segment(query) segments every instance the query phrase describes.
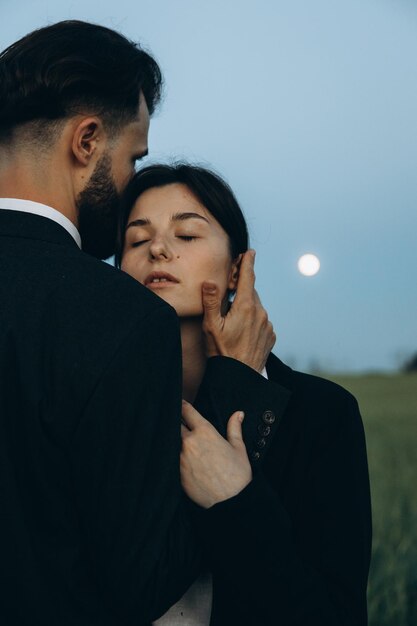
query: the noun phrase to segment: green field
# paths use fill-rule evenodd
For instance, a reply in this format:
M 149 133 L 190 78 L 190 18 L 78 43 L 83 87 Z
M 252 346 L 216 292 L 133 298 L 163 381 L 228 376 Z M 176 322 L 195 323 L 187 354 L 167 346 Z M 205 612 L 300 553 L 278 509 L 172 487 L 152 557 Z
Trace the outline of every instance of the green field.
M 369 626 L 417 626 L 417 409 L 417 373 L 412 374 L 353 376 L 327 376 L 352 392 L 358 399 L 366 431 L 372 495 L 374 537 L 373 542 L 373 554 L 369 586 Z

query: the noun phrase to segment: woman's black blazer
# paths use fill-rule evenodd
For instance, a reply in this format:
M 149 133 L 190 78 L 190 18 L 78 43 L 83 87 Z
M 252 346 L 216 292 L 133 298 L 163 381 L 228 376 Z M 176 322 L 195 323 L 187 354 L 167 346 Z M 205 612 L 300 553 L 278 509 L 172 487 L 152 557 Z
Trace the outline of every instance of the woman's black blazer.
M 267 363 L 268 380 L 230 359 L 222 358 L 214 370 L 212 358 L 207 367 L 213 367 L 210 388 L 201 388 L 198 403 L 206 413 L 215 412 L 218 396 L 223 397 L 239 375 L 241 397 L 231 398 L 230 411 L 240 408 L 239 400 L 246 406 L 260 407 L 245 416 L 245 441 L 252 460 L 255 479 L 239 495 L 196 515 L 209 566 L 213 574 L 213 602 L 211 626 L 270 626 L 365 626 L 367 622 L 366 591 L 371 549 L 371 515 L 369 482 L 364 431 L 357 403 L 354 397 L 340 386 L 318 377 L 293 371 L 272 354 Z M 269 398 L 270 406 L 265 409 L 265 398 Z M 224 432 L 224 424 L 217 427 Z

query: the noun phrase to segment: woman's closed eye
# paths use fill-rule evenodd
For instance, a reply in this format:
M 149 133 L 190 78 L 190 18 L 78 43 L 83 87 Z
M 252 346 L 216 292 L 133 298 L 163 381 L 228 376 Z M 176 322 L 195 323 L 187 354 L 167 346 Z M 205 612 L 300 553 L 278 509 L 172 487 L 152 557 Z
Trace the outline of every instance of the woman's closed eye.
M 199 238 L 198 236 L 194 235 L 175 235 L 176 238 L 186 242 L 190 242 Z M 141 240 L 135 241 L 131 244 L 133 248 L 139 247 L 144 244 L 151 241 L 152 240 L 148 238 Z
M 176 235 L 176 237 L 184 241 L 188 241 L 187 242 L 194 240 L 199 238 L 198 237 L 194 235 Z

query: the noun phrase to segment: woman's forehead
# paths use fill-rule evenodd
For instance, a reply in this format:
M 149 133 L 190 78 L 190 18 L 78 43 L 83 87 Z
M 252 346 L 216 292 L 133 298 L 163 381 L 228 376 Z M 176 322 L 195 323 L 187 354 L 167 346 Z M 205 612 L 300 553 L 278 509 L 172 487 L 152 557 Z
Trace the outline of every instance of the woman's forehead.
M 209 211 L 186 185 L 181 183 L 172 183 L 159 187 L 153 187 L 143 192 L 137 199 L 132 209 L 130 217 L 143 217 L 152 221 L 152 219 L 164 218 L 175 220 L 180 214 L 192 214 L 201 216 L 211 223 L 215 220 Z

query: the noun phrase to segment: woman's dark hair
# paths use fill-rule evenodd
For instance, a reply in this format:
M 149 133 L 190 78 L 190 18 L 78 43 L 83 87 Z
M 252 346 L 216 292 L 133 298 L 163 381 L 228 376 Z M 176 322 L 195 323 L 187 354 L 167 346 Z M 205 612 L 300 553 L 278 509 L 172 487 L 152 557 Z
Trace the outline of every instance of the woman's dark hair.
M 116 266 L 120 268 L 124 244 L 125 232 L 129 216 L 136 201 L 140 195 L 149 189 L 176 183 L 184 184 L 219 223 L 229 237 L 231 255 L 234 260 L 239 254 L 247 251 L 249 243 L 249 236 L 246 222 L 241 209 L 231 188 L 221 177 L 209 169 L 184 163 L 178 163 L 171 165 L 152 165 L 138 171 L 129 183 L 124 193 L 120 215 L 118 239 L 115 258 Z
M 0 139 L 8 138 L 13 128 L 23 123 L 34 121 L 56 121 L 80 113 L 92 113 L 102 116 L 104 123 L 111 132 L 117 131 L 137 115 L 140 90 L 143 94 L 151 115 L 161 98 L 162 80 L 161 72 L 155 60 L 139 46 L 115 31 L 102 26 L 80 21 L 63 21 L 34 31 L 10 46 L 0 54 Z

